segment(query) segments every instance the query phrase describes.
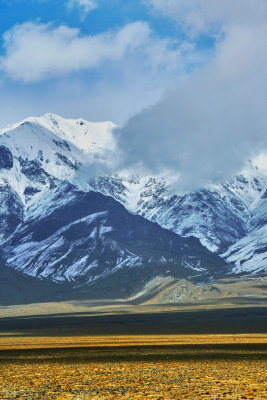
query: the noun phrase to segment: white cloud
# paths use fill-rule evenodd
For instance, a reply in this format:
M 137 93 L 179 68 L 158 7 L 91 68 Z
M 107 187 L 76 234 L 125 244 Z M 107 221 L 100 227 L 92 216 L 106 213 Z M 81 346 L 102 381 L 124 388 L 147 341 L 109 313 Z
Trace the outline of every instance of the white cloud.
M 108 119 L 120 124 L 142 109 L 158 101 L 166 87 L 173 86 L 174 82 L 185 76 L 188 65 L 202 63 L 202 59 L 193 46 L 185 43 L 178 44 L 170 38 L 162 39 L 153 34 L 148 24 L 144 22 L 137 22 L 115 30 L 92 36 L 84 35 L 78 30 L 64 26 L 56 27 L 51 24 L 28 23 L 16 26 L 5 34 L 4 41 L 6 48 L 5 54 L 0 60 L 0 68 L 2 75 L 1 101 L 5 111 L 1 115 L 1 126 L 25 118 L 30 115 L 38 115 L 51 111 L 63 116 L 75 118 L 79 116 L 91 120 L 103 120 Z M 19 81 L 15 86 L 7 78 Z M 56 78 L 51 81 L 45 80 L 52 77 Z
M 255 2 L 259 7 L 254 7 L 254 3 L 242 0 L 244 9 L 240 9 L 240 16 L 236 11 L 234 2 L 229 10 L 224 9 L 217 15 L 217 9 L 209 9 L 209 17 L 205 17 L 204 21 L 214 21 L 214 15 L 222 20 L 224 34 L 216 44 L 214 57 L 205 67 L 190 74 L 183 84 L 174 85 L 173 90 L 165 95 L 157 104 L 131 118 L 124 128 L 118 131 L 122 150 L 125 154 L 124 167 L 129 164 L 133 165 L 142 163 L 153 172 L 166 168 L 180 172 L 180 188 L 189 189 L 230 177 L 239 170 L 248 159 L 267 149 L 267 105 L 266 101 L 267 83 L 267 49 L 266 45 L 267 29 L 267 19 L 262 17 L 266 8 L 262 1 Z M 186 3 L 182 1 L 163 1 L 168 11 L 168 6 Z M 188 4 L 204 4 L 204 1 L 197 0 Z M 210 6 L 218 1 L 205 0 Z M 159 0 L 155 1 L 159 6 L 164 4 Z M 229 5 L 228 0 L 220 2 Z
M 66 26 L 54 27 L 49 24 L 26 23 L 21 25 L 16 26 L 4 34 L 4 42 L 6 50 L 5 56 L 0 59 L 0 67 L 7 75 L 13 79 L 28 82 L 35 82 L 50 77 L 60 76 L 71 72 L 84 70 L 90 68 L 95 68 L 101 66 L 107 61 L 111 62 L 118 61 L 138 48 L 141 48 L 147 41 L 150 35 L 150 27 L 144 22 L 137 22 L 126 25 L 118 31 L 105 33 L 93 36 L 87 36 L 81 35 L 78 29 L 73 29 Z
M 70 9 L 77 7 L 84 13 L 87 14 L 98 7 L 98 5 L 96 1 L 94 0 L 68 0 L 67 5 Z
M 28 83 L 36 82 L 53 77 L 59 78 L 73 72 L 78 72 L 90 69 L 98 69 L 104 66 L 111 71 L 112 65 L 116 65 L 119 72 L 122 64 L 127 64 L 128 68 L 134 67 L 136 71 L 142 69 L 145 76 L 148 70 L 154 86 L 157 80 L 161 88 L 166 87 L 165 82 L 163 85 L 159 83 L 169 81 L 183 73 L 189 64 L 197 64 L 201 62 L 194 48 L 181 43 L 179 47 L 173 39 L 162 39 L 153 35 L 147 22 L 138 21 L 129 24 L 116 31 L 109 31 L 92 36 L 82 35 L 80 31 L 63 25 L 56 27 L 51 24 L 27 23 L 17 25 L 4 34 L 5 55 L 0 58 L 0 69 L 11 79 Z

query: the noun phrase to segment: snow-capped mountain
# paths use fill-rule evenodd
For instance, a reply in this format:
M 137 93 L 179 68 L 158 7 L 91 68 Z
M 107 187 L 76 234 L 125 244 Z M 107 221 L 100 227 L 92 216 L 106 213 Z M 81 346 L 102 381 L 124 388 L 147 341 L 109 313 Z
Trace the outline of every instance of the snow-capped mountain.
M 135 282 L 139 274 L 141 281 L 150 278 L 161 272 L 167 271 L 176 276 L 209 275 L 223 268 L 223 261 L 203 247 L 196 238 L 181 238 L 177 235 L 141 217 L 128 212 L 122 205 L 112 198 L 92 191 L 87 193 L 78 190 L 68 183 L 64 183 L 49 191 L 46 198 L 46 202 L 32 206 L 28 210 L 24 220 L 16 230 L 5 243 L 3 254 L 8 266 L 32 276 L 57 282 L 74 282 L 76 286 L 91 283 L 98 279 L 102 279 L 119 271 L 124 274 L 132 272 Z M 128 284 L 134 286 L 132 277 Z
M 127 282 L 138 276 L 139 281 L 153 277 L 158 271 L 186 277 L 199 275 L 208 276 L 225 271 L 223 259 L 232 264 L 232 270 L 236 273 L 254 273 L 267 271 L 266 250 L 267 237 L 266 220 L 266 203 L 267 175 L 251 164 L 239 175 L 230 182 L 213 185 L 191 193 L 179 194 L 169 187 L 164 177 L 113 175 L 95 176 L 95 165 L 107 166 L 117 158 L 116 144 L 112 131 L 115 125 L 110 122 L 100 123 L 91 123 L 81 119 L 68 120 L 52 114 L 47 114 L 41 117 L 29 118 L 19 123 L 11 125 L 0 131 L 0 232 L 3 258 L 7 266 L 32 276 L 56 282 L 73 282 L 76 286 L 105 280 L 110 282 L 109 291 L 115 281 L 127 287 Z
M 262 174 L 252 166 L 248 166 L 242 173 L 230 182 L 217 185 L 213 185 L 184 195 L 169 195 L 166 199 L 166 193 L 162 195 L 163 188 L 161 183 L 157 193 L 156 190 L 157 185 L 155 181 L 149 181 L 138 203 L 138 212 L 150 219 L 159 223 L 163 226 L 174 231 L 183 236 L 187 236 L 192 235 L 198 237 L 205 246 L 211 250 L 219 253 L 245 235 L 248 231 L 250 222 L 253 216 L 254 205 L 264 192 L 267 185 L 267 176 Z M 155 211 L 153 204 L 157 203 L 157 196 L 160 200 L 161 204 Z
M 234 263 L 233 272 L 246 273 L 267 272 L 267 256 L 265 243 L 267 243 L 266 219 L 267 211 L 266 191 L 267 187 L 267 172 L 260 171 L 253 163 L 248 163 L 247 167 L 236 177 L 232 181 L 210 186 L 187 194 L 176 194 L 170 189 L 163 178 L 147 177 L 128 179 L 121 177 L 101 177 L 92 182 L 94 189 L 111 195 L 131 210 L 184 237 L 191 236 L 197 237 L 206 248 L 220 255 L 230 263 Z M 249 264 L 244 263 L 249 257 Z M 250 256 L 245 256 L 246 251 Z
M 251 273 L 261 273 L 266 272 L 267 268 L 267 190 L 265 190 L 261 197 L 254 202 L 250 207 L 251 215 L 248 221 L 247 230 L 247 235 L 242 238 L 231 246 L 223 255 L 223 256 L 227 261 L 235 264 L 233 271 L 236 273 L 241 273 L 246 272 Z
M 65 120 L 50 113 L 42 117 L 28 119 L 19 124 L 11 125 L 0 133 L 0 165 L 1 191 L 0 189 L 2 219 L 1 223 L 2 259 L 7 266 L 32 277 L 63 284 L 70 284 L 74 287 L 92 284 L 98 281 L 110 283 L 109 292 L 119 287 L 128 294 L 134 291 L 136 286 L 160 273 L 186 277 L 195 276 L 208 277 L 225 268 L 225 262 L 201 245 L 196 238 L 183 238 L 142 217 L 127 211 L 125 207 L 112 197 L 90 190 L 89 179 L 81 180 L 81 170 L 91 164 L 96 156 L 97 162 L 115 150 L 115 142 L 112 137 L 112 130 L 114 126 L 110 123 L 94 124 L 81 120 Z
M 47 114 L 41 117 L 29 118 L 19 123 L 11 125 L 0 131 L 0 165 L 2 182 L 7 182 L 19 196 L 23 202 L 27 203 L 32 197 L 46 188 L 54 185 L 55 179 L 73 181 L 79 168 L 83 165 L 90 164 L 95 160 L 99 163 L 103 162 L 108 163 L 108 154 L 115 149 L 115 142 L 112 135 L 112 129 L 116 126 L 110 122 L 92 123 L 81 119 L 75 120 L 67 120 L 52 114 Z

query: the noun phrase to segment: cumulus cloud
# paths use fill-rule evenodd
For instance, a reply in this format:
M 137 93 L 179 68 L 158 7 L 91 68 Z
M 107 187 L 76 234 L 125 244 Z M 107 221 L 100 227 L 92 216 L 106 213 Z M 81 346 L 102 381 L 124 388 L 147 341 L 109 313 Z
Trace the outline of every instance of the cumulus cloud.
M 68 0 L 67 4 L 70 9 L 77 7 L 85 14 L 87 14 L 98 7 L 98 5 L 96 1 L 94 0 Z
M 266 45 L 267 23 L 261 14 L 266 10 L 262 1 L 255 2 L 263 7 L 257 8 L 249 21 L 246 20 L 253 7 L 249 1 L 241 0 L 246 9 L 240 11 L 243 17 L 225 14 L 217 10 L 223 21 L 223 34 L 217 42 L 214 57 L 205 67 L 189 75 L 183 84 L 176 85 L 172 91 L 165 94 L 157 104 L 132 117 L 124 127 L 116 132 L 122 151 L 125 155 L 122 166 L 142 164 L 152 172 L 158 172 L 164 168 L 179 172 L 180 176 L 178 183 L 180 189 L 187 190 L 224 179 L 228 179 L 242 167 L 243 163 L 267 147 L 267 105 L 266 101 L 267 81 L 267 50 Z M 184 4 L 188 1 L 171 1 L 164 2 L 167 10 L 170 5 Z M 217 20 L 217 15 L 211 16 L 204 20 L 211 22 Z M 189 1 L 189 3 L 203 5 L 204 1 Z M 220 2 L 205 0 L 206 5 Z M 164 3 L 157 0 L 153 2 L 159 6 Z M 231 11 L 235 14 L 233 2 Z
M 52 77 L 61 77 L 69 73 L 99 68 L 108 63 L 108 69 L 114 63 L 118 64 L 124 61 L 132 60 L 135 66 L 138 61 L 143 69 L 150 69 L 150 72 L 161 71 L 167 75 L 171 71 L 182 71 L 187 63 L 195 63 L 199 62 L 194 54 L 195 50 L 184 45 L 179 46 L 174 40 L 167 38 L 163 39 L 154 36 L 147 22 L 138 21 L 128 24 L 118 30 L 109 31 L 92 36 L 82 35 L 80 31 L 63 25 L 56 27 L 51 24 L 27 23 L 15 26 L 4 34 L 5 55 L 0 58 L 0 68 L 6 75 L 15 80 L 26 82 L 35 82 Z
M 79 30 L 64 26 L 54 27 L 50 24 L 25 23 L 21 25 L 16 26 L 4 34 L 4 44 L 6 51 L 5 56 L 0 59 L 0 64 L 1 68 L 9 77 L 26 82 L 35 82 L 50 77 L 61 76 L 68 73 L 93 68 L 99 67 L 108 61 L 115 62 L 120 60 L 125 56 L 134 52 L 137 48 L 142 47 L 147 42 L 151 32 L 147 23 L 143 22 L 135 22 L 127 25 L 117 31 L 103 33 L 93 36 L 87 36 L 81 35 Z
M 39 115 L 51 111 L 66 117 L 82 117 L 89 120 L 111 120 L 121 125 L 131 116 L 147 106 L 156 102 L 168 86 L 172 86 L 177 77 L 184 76 L 189 65 L 203 64 L 203 58 L 192 45 L 177 42 L 170 38 L 160 38 L 152 32 L 148 24 L 144 22 L 137 22 L 119 29 L 94 36 L 82 35 L 80 31 L 71 29 L 65 26 L 57 27 L 51 24 L 26 24 L 20 25 L 7 32 L 5 36 L 6 53 L 0 60 L 0 69 L 6 73 L 2 75 L 1 99 L 3 111 L 0 118 L 1 127 L 16 120 L 24 119 L 30 115 Z M 14 86 L 7 77 L 19 81 Z M 52 77 L 56 78 L 51 81 L 45 80 Z

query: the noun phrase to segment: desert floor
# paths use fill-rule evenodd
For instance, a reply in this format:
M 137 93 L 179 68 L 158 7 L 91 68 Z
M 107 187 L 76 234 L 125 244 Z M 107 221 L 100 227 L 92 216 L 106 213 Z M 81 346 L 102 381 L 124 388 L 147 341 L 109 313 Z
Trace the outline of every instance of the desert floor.
M 253 334 L 245 335 L 177 335 L 115 336 L 41 337 L 3 335 L 0 339 L 0 399 L 63 399 L 186 399 L 267 399 L 266 379 L 267 375 L 267 335 Z
M 102 310 L 98 310 L 63 313 L 56 312 L 40 315 L 15 315 L 0 318 L 0 399 L 27 399 L 32 400 L 43 399 L 80 400 L 103 399 L 212 399 L 267 399 L 267 307 L 243 307 L 219 308 L 220 304 L 195 307 L 194 311 L 185 308 L 167 309 L 157 306 L 140 308 L 122 309 L 119 314 L 102 304 Z

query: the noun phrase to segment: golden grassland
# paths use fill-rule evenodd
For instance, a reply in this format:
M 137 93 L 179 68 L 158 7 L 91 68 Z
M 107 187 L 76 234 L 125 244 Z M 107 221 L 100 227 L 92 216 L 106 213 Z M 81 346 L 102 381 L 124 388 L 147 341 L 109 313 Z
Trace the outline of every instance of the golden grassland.
M 262 334 L 240 335 L 191 335 L 89 336 L 66 337 L 32 336 L 17 336 L 6 334 L 0 336 L 0 399 L 26 399 L 35 400 L 40 399 L 75 400 L 108 399 L 226 399 L 267 399 L 266 379 L 267 375 L 267 335 Z
M 267 348 L 267 334 L 225 334 L 185 335 L 132 335 L 80 336 L 62 336 L 58 337 L 52 336 L 20 336 L 19 332 L 17 337 L 15 332 L 10 333 L 0 334 L 0 350 L 8 350 L 54 348 L 63 348 L 86 347 L 90 348 L 99 347 L 113 347 L 142 346 L 155 346 L 164 345 L 168 346 L 179 345 L 209 345 L 240 344 L 244 345 L 248 344 L 266 344 Z
M 139 305 L 127 304 L 125 300 L 119 300 L 121 299 L 112 301 L 112 304 L 102 304 L 102 302 L 106 300 L 94 301 L 83 301 L 38 303 L 12 306 L 0 306 L 0 318 L 16 317 L 41 316 L 46 316 L 58 314 L 62 315 L 66 314 L 71 315 L 77 315 L 77 313 L 83 313 L 83 315 L 92 316 L 101 314 L 102 315 L 117 315 L 121 313 L 126 313 L 130 314 L 135 313 L 154 313 L 159 312 L 204 310 L 236 307 L 236 303 L 224 301 L 217 304 L 214 301 L 210 303 L 180 304 L 143 304 Z M 243 304 L 238 303 L 238 307 L 255 307 L 255 304 L 252 304 L 249 300 Z M 266 305 L 261 303 L 259 305 L 264 307 Z

